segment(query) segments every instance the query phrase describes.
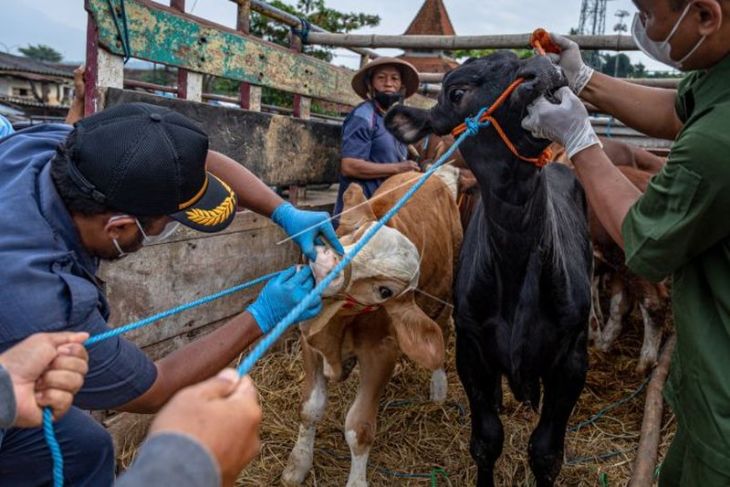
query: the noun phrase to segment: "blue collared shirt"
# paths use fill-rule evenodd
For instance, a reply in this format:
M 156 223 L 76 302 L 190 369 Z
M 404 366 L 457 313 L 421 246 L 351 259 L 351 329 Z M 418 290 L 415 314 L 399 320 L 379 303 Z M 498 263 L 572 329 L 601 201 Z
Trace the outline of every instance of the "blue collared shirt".
M 57 191 L 50 175 L 51 161 L 59 144 L 65 140 L 73 127 L 67 125 L 50 124 L 31 127 L 4 138 L 0 144 L 0 315 L 0 353 L 33 333 L 61 331 L 87 331 L 93 336 L 107 330 L 108 308 L 102 282 L 96 278 L 97 262 L 83 247 L 72 219 Z M 123 405 L 146 392 L 156 379 L 156 368 L 153 362 L 131 342 L 118 337 L 103 341 L 89 347 L 89 370 L 83 387 L 76 397 L 75 405 L 87 409 L 110 409 Z
M 376 108 L 373 101 L 366 101 L 354 108 L 346 118 L 342 127 L 342 139 L 341 158 L 354 158 L 376 163 L 397 163 L 407 159 L 407 146 L 399 141 L 385 128 L 383 115 Z M 350 178 L 340 175 L 339 180 L 340 184 L 335 209 L 335 216 L 342 211 L 344 192 L 352 182 L 358 183 L 363 189 L 366 198 L 370 198 L 377 188 L 381 185 L 385 178 L 369 179 L 358 179 Z

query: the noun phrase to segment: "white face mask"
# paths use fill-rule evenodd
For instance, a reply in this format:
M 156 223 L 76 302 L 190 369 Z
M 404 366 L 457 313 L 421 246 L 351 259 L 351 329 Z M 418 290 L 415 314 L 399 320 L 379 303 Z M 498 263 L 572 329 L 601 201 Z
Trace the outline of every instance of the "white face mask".
M 142 245 L 145 246 L 161 243 L 167 239 L 176 231 L 180 224 L 178 221 L 168 221 L 165 226 L 159 234 L 155 235 L 147 235 L 138 219 L 134 218 L 143 238 L 142 239 Z M 119 253 L 120 258 L 129 254 L 122 250 L 116 239 L 112 239 L 115 247 Z M 112 222 L 120 218 L 128 217 L 131 215 L 115 215 L 108 220 Z
M 632 26 L 632 34 L 635 41 L 639 48 L 649 57 L 659 62 L 680 70 L 683 64 L 702 44 L 707 36 L 703 36 L 691 50 L 688 54 L 678 61 L 675 61 L 671 56 L 671 46 L 669 42 L 674 35 L 689 12 L 693 3 L 689 3 L 682 14 L 673 27 L 666 39 L 662 42 L 658 42 L 650 39 L 647 34 L 645 26 L 641 20 L 639 12 L 635 15 Z
M 176 231 L 180 224 L 179 222 L 175 221 L 171 221 L 167 222 L 165 226 L 159 234 L 155 235 L 147 235 L 144 230 L 138 219 L 134 218 L 143 237 L 142 242 L 143 246 L 151 245 L 160 243 L 166 240 Z

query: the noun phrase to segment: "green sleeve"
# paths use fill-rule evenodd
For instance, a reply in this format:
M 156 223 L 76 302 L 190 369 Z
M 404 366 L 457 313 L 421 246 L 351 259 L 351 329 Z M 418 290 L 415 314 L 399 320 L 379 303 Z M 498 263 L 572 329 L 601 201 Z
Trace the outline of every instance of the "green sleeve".
M 683 133 L 673 148 L 668 162 L 659 174 L 652 179 L 645 193 L 630 210 L 623 223 L 622 230 L 625 246 L 626 262 L 631 270 L 651 280 L 658 281 L 669 275 L 709 248 L 730 235 L 730 137 L 717 129 L 713 135 L 699 126 Z

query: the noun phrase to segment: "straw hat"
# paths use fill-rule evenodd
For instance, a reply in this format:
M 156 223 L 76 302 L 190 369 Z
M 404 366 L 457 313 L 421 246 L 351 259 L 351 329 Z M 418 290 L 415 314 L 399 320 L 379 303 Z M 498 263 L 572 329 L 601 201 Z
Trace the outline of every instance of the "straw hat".
M 368 99 L 369 90 L 368 85 L 368 81 L 371 74 L 374 69 L 380 66 L 387 65 L 392 65 L 398 67 L 401 73 L 403 87 L 405 88 L 405 98 L 408 98 L 416 92 L 419 86 L 419 80 L 418 73 L 413 65 L 401 59 L 390 57 L 378 57 L 357 71 L 353 77 L 351 84 L 354 91 L 363 99 Z

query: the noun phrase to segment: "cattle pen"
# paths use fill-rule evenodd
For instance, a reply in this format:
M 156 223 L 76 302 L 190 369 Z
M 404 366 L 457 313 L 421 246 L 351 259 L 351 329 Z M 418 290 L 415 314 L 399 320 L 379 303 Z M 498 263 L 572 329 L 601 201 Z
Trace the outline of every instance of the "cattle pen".
M 436 39 L 396 36 L 357 36 L 329 33 L 259 0 L 235 0 L 238 12 L 235 30 L 186 13 L 184 0 L 171 0 L 169 7 L 147 0 L 84 0 L 88 14 L 85 109 L 86 115 L 122 103 L 141 101 L 166 106 L 198 121 L 210 135 L 211 148 L 231 156 L 301 207 L 332 210 L 335 193 L 327 187 L 337 182 L 341 116 L 360 101 L 350 89 L 352 72 L 301 53 L 307 43 L 351 48 L 366 62 L 378 55 L 368 48 L 397 47 L 527 48 L 528 35 Z M 172 239 L 126 259 L 122 265 L 104 266 L 100 277 L 106 281 L 112 309 L 111 326 L 124 324 L 295 263 L 299 257 L 294 244 L 272 245 L 284 236 L 272 222 L 245 210 L 224 233 L 209 235 L 181 229 Z M 439 406 L 428 401 L 428 375 L 404 359 L 399 362 L 380 407 L 378 441 L 372 452 L 368 476 L 371 485 L 474 485 L 475 471 L 469 453 L 469 407 L 455 372 L 453 339 L 447 348 L 448 400 Z M 560 485 L 621 485 L 629 482 L 637 453 L 648 380 L 634 372 L 641 341 L 637 326 L 632 326 L 610 354 L 591 351 L 587 384 L 572 416 L 565 449 L 565 463 L 558 481 Z M 254 369 L 252 375 L 261 394 L 264 413 L 261 455 L 239 476 L 238 485 L 257 486 L 278 484 L 290 450 L 297 436 L 300 382 L 303 376 L 298 335 L 290 333 Z M 256 288 L 129 334 L 154 360 L 212 330 L 240 311 L 255 295 Z M 347 479 L 349 452 L 340 423 L 355 392 L 356 380 L 332 385 L 329 392 L 330 409 L 318 428 L 314 466 L 304 485 L 344 485 Z M 529 435 L 538 416 L 532 409 L 515 401 L 505 386 L 504 412 L 505 444 L 496 475 L 497 485 L 531 485 L 526 449 Z M 113 434 L 121 468 L 129 464 L 150 420 L 146 416 L 124 413 L 97 415 Z M 124 61 L 131 56 L 177 69 L 177 86 L 164 86 L 124 79 Z M 661 153 L 668 149 L 669 142 L 643 136 L 606 117 L 592 119 L 598 133 Z M 292 27 L 290 47 L 281 47 L 248 34 L 252 11 Z M 576 39 L 583 47 L 607 50 L 636 49 L 628 37 L 596 36 Z M 205 76 L 229 79 L 241 83 L 237 98 L 204 93 Z M 262 87 L 291 94 L 292 109 L 262 105 Z M 674 420 L 665 412 L 658 436 L 660 458 L 666 450 L 675 429 Z M 438 90 L 439 75 L 421 72 L 422 92 Z M 434 101 L 420 94 L 408 102 L 426 108 Z M 657 86 L 673 87 L 674 80 L 650 80 Z M 314 111 L 313 104 L 329 108 Z

